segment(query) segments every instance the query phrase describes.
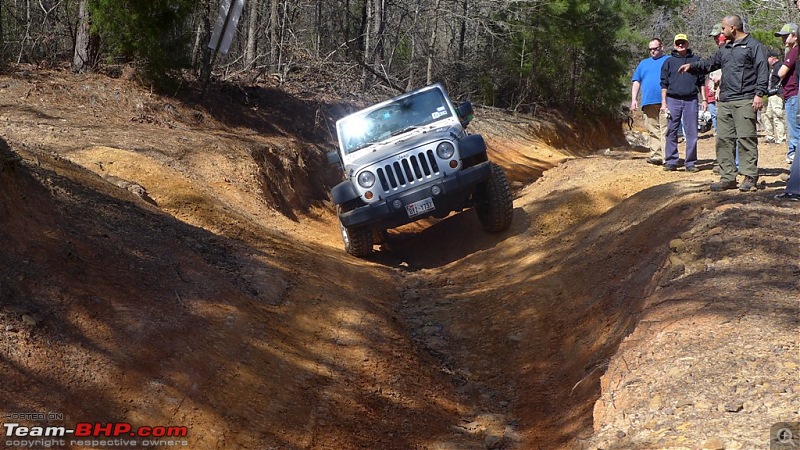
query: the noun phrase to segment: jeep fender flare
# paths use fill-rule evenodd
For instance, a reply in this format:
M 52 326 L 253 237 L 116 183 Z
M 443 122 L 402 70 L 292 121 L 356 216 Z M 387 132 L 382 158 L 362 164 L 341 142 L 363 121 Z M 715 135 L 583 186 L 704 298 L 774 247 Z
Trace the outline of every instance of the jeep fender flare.
M 349 180 L 345 180 L 332 188 L 331 192 L 332 196 L 333 203 L 338 205 L 342 205 L 348 202 L 359 198 L 359 195 L 356 191 L 353 185 Z
M 486 160 L 486 144 L 482 136 L 478 134 L 471 134 L 458 141 L 460 157 L 465 160 L 477 157 L 476 160 Z

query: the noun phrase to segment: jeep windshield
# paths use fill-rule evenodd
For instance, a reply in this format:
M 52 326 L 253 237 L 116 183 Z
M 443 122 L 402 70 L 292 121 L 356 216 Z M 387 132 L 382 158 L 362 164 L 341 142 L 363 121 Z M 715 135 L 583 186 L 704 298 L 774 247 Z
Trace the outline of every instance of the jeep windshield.
M 428 89 L 399 99 L 375 109 L 347 117 L 338 124 L 338 132 L 345 154 L 349 154 L 361 149 L 395 136 L 405 133 L 451 116 L 451 110 L 442 92 L 438 89 Z

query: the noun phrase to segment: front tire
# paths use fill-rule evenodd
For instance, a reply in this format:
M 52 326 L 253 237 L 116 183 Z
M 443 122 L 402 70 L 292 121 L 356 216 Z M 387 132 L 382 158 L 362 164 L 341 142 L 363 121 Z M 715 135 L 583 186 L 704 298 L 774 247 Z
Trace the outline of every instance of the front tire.
M 513 199 L 507 178 L 502 168 L 495 163 L 491 163 L 492 174 L 488 180 L 477 187 L 474 195 L 475 203 L 475 209 L 479 219 L 484 229 L 489 232 L 495 233 L 504 231 L 510 227 L 513 217 Z
M 366 227 L 347 227 L 342 224 L 341 219 L 338 220 L 345 251 L 349 254 L 361 258 L 365 257 L 371 254 L 373 250 L 373 231 Z M 340 205 L 337 209 L 337 216 L 343 211 Z

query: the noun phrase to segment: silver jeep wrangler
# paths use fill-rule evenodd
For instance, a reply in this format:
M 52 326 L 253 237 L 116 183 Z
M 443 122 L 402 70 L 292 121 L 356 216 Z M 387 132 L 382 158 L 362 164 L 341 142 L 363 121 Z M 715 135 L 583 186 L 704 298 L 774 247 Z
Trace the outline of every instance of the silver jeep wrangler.
M 503 169 L 488 160 L 485 143 L 481 135 L 468 135 L 465 130 L 474 113 L 469 101 L 454 107 L 441 84 L 435 84 L 396 97 L 351 114 L 336 122 L 339 150 L 328 154 L 329 164 L 341 164 L 346 180 L 332 188 L 332 200 L 336 204 L 345 250 L 352 255 L 363 258 L 371 253 L 374 245 L 385 235 L 385 230 L 431 216 L 440 218 L 473 206 L 484 229 L 490 232 L 504 231 L 510 226 L 513 214 L 512 195 Z

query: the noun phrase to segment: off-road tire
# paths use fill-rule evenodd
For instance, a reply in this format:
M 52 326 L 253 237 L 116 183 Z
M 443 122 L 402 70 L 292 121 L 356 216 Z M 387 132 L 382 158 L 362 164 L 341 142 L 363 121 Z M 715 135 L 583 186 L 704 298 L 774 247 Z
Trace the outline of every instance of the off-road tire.
M 513 199 L 507 178 L 502 168 L 495 163 L 491 163 L 492 173 L 489 179 L 485 182 L 477 186 L 474 196 L 476 213 L 483 227 L 486 231 L 494 233 L 504 231 L 510 227 L 513 217 Z
M 345 227 L 339 219 L 339 224 L 341 235 L 343 240 L 344 248 L 347 253 L 356 257 L 362 258 L 371 254 L 373 250 L 373 231 L 366 227 Z M 337 215 L 344 211 L 341 205 L 337 207 Z

